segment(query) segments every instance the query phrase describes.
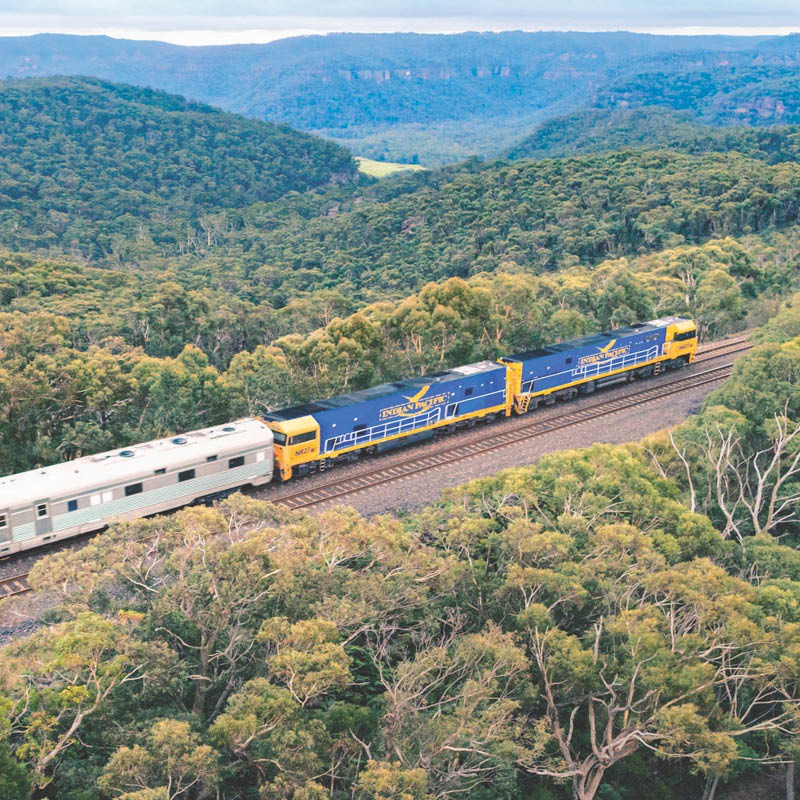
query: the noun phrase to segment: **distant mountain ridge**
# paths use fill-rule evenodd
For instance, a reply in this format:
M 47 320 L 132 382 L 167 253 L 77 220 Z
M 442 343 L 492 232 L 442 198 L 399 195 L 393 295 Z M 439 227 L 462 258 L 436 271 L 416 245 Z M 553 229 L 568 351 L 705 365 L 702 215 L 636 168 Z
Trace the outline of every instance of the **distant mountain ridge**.
M 359 155 L 410 161 L 420 148 L 440 161 L 476 154 L 494 155 L 550 117 L 593 106 L 613 108 L 661 105 L 690 110 L 713 123 L 770 124 L 799 121 L 800 37 L 662 36 L 626 33 L 542 33 L 508 32 L 446 35 L 400 34 L 337 34 L 286 39 L 266 44 L 187 48 L 163 43 L 58 35 L 0 38 L 0 75 L 23 77 L 59 74 L 82 74 L 162 89 L 255 118 L 280 122 L 349 142 Z
M 531 158 L 535 159 L 568 157 L 591 153 L 602 153 L 620 150 L 666 148 L 694 155 L 713 152 L 735 152 L 772 163 L 798 160 L 800 156 L 800 126 L 747 127 L 743 126 L 716 127 L 701 123 L 690 111 L 678 111 L 668 108 L 647 106 L 642 108 L 590 109 L 551 119 L 539 126 L 532 134 L 516 144 L 502 155 L 511 159 Z

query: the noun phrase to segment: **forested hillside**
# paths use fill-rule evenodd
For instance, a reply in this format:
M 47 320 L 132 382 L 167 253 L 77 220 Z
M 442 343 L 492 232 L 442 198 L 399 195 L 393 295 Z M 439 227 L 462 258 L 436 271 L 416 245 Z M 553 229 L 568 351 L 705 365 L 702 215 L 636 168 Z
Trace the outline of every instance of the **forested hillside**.
M 426 282 L 503 268 L 539 273 L 582 263 L 590 266 L 610 257 L 650 252 L 683 243 L 700 242 L 713 235 L 736 235 L 794 223 L 800 211 L 800 166 L 791 163 L 771 165 L 733 153 L 692 156 L 666 151 L 621 153 L 558 161 L 501 163 L 399 177 L 388 183 L 348 196 L 320 198 L 317 206 L 294 200 L 225 214 L 215 248 L 197 247 L 198 267 L 213 275 L 224 264 L 228 282 L 238 272 L 260 297 L 279 307 L 300 292 L 335 286 L 355 300 L 401 296 Z M 133 244 L 131 258 L 138 258 Z
M 349 145 L 357 155 L 392 161 L 418 161 L 430 165 L 457 161 L 474 154 L 495 156 L 521 139 L 543 120 L 583 108 L 667 105 L 675 109 L 691 109 L 713 123 L 777 124 L 800 121 L 796 86 L 800 60 L 800 37 L 660 36 L 626 33 L 515 32 L 444 35 L 394 34 L 343 34 L 300 37 L 263 44 L 214 47 L 180 47 L 163 43 L 116 40 L 105 37 L 36 36 L 0 38 L 0 75 L 22 77 L 61 74 L 95 75 L 106 79 L 156 87 L 250 116 L 325 134 Z
M 689 423 L 636 444 L 564 452 L 448 491 L 440 503 L 406 515 L 363 519 L 347 507 L 310 516 L 236 496 L 214 509 L 193 508 L 168 517 L 117 525 L 81 550 L 54 554 L 36 564 L 29 580 L 58 603 L 35 633 L 0 647 L 0 781 L 20 798 L 41 788 L 60 800 L 197 800 L 210 796 L 288 800 L 473 800 L 683 800 L 688 797 L 722 797 L 726 788 L 767 786 L 768 777 L 795 761 L 800 733 L 800 563 L 798 546 L 800 317 L 799 295 L 758 337 L 763 343 L 741 359 L 732 378 Z
M 356 302 L 406 294 L 428 281 L 505 268 L 538 273 L 580 263 L 589 265 L 610 257 L 649 252 L 714 236 L 737 235 L 795 223 L 800 212 L 800 167 L 793 163 L 771 164 L 735 153 L 690 155 L 669 151 L 645 151 L 586 156 L 571 160 L 521 161 L 483 166 L 473 162 L 461 167 L 402 176 L 371 188 L 335 187 L 315 193 L 292 194 L 280 200 L 205 214 L 195 220 L 157 200 L 161 212 L 108 214 L 102 206 L 88 208 L 66 193 L 71 210 L 56 213 L 44 199 L 28 195 L 6 211 L 0 223 L 0 244 L 17 251 L 35 251 L 58 245 L 99 265 L 147 272 L 142 281 L 162 280 L 163 274 L 174 274 L 187 290 L 236 290 L 236 297 L 280 307 L 301 293 L 334 287 Z M 126 202 L 126 193 L 117 195 L 117 208 Z M 788 135 L 784 150 L 793 147 Z
M 0 235 L 6 244 L 43 247 L 55 245 L 93 259 L 112 256 L 126 238 L 136 238 L 144 223 L 155 233 L 155 240 L 173 251 L 185 245 L 186 231 L 173 227 L 164 241 L 158 237 L 166 222 L 180 220 L 203 228 L 205 216 L 221 209 L 276 199 L 288 193 L 336 182 L 353 182 L 357 171 L 350 154 L 338 146 L 288 128 L 252 121 L 158 91 L 108 83 L 95 79 L 57 78 L 0 82 Z
M 591 109 L 548 120 L 506 153 L 508 158 L 563 158 L 582 154 L 632 149 L 668 148 L 695 155 L 712 152 L 736 152 L 773 163 L 784 161 L 797 161 L 800 154 L 800 126 L 747 127 L 743 126 L 717 127 L 701 123 L 692 113 L 656 106 L 631 109 Z
M 37 77 L 0 83 L 0 475 L 396 379 L 531 348 L 592 331 L 674 313 L 692 317 L 705 340 L 764 323 L 730 379 L 683 426 L 628 445 L 565 452 L 449 491 L 433 506 L 371 519 L 337 507 L 313 517 L 235 495 L 218 505 L 114 526 L 81 549 L 56 552 L 33 567 L 31 618 L 1 600 L 0 699 L 0 800 L 686 800 L 730 800 L 725 791 L 764 789 L 800 756 L 800 293 L 800 228 L 800 127 L 712 128 L 696 120 L 766 122 L 793 119 L 800 39 L 515 33 L 502 35 L 309 37 L 265 46 L 199 49 L 71 36 L 0 41 L 0 73 L 90 72 L 100 78 Z M 517 139 L 513 160 L 467 163 L 375 180 L 358 176 L 350 151 L 312 136 L 204 106 L 201 100 L 391 148 L 412 128 L 439 153 L 468 152 L 482 136 L 497 149 Z M 604 105 L 545 124 L 523 141 L 538 119 L 594 104 Z M 109 79 L 153 83 L 159 90 L 109 83 Z
M 596 104 L 601 107 L 666 105 L 678 110 L 692 110 L 704 120 L 718 124 L 768 124 L 776 122 L 795 123 L 800 122 L 800 93 L 797 88 L 797 66 L 733 68 L 726 64 L 724 68 L 712 70 L 687 71 L 676 74 L 672 72 L 645 72 L 599 91 L 596 97 Z

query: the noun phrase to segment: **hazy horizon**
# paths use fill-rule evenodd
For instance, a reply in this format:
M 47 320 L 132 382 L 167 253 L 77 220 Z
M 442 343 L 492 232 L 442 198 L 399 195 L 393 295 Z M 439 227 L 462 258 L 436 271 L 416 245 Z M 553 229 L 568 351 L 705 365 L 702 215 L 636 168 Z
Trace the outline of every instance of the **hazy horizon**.
M 368 0 L 271 0 L 266 4 L 257 0 L 231 0 L 223 5 L 215 0 L 119 0 L 111 12 L 103 0 L 4 0 L 0 14 L 0 36 L 26 36 L 44 33 L 111 36 L 115 38 L 159 41 L 185 45 L 263 43 L 293 36 L 344 32 L 363 33 L 417 32 L 422 33 L 459 33 L 467 31 L 572 31 L 579 32 L 626 31 L 637 33 L 699 35 L 785 35 L 800 30 L 800 5 L 788 0 L 741 1 L 733 7 L 722 0 L 708 0 L 702 6 L 689 0 L 677 0 L 668 7 L 648 8 L 634 0 L 563 0 L 556 8 L 543 0 L 504 0 L 487 14 L 483 0 L 385 0 L 378 11 Z

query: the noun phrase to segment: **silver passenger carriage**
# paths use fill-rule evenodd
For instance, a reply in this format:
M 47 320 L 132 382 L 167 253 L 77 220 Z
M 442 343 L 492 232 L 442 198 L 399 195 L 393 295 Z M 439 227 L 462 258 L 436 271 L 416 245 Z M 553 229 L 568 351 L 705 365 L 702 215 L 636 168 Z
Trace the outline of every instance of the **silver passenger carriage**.
M 101 529 L 111 523 L 167 511 L 247 485 L 261 485 L 271 481 L 273 469 L 273 432 L 259 419 L 247 418 L 230 423 L 81 458 L 47 467 L 0 478 L 0 556 L 37 547 L 50 542 Z

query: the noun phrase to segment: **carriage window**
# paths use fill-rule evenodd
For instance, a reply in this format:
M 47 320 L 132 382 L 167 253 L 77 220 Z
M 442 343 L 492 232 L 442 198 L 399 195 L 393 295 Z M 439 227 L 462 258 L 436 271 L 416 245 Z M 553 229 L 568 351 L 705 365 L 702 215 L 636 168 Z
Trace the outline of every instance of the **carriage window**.
M 159 468 L 154 471 L 155 476 L 156 475 L 163 475 L 167 472 L 165 468 Z
M 210 455 L 212 456 L 208 456 L 206 460 L 207 462 L 208 463 L 217 461 L 218 457 L 217 455 Z
M 7 518 L 5 514 L 0 514 L 0 530 L 6 528 L 7 526 Z
M 67 512 L 75 512 L 78 508 L 78 503 L 77 499 L 73 499 L 68 501 L 67 506 Z
M 300 444 L 305 442 L 314 440 L 316 437 L 316 431 L 309 431 L 304 433 L 298 434 L 291 438 L 291 444 Z
M 178 482 L 184 482 L 195 478 L 195 469 L 190 469 L 188 470 L 182 471 L 178 473 Z
M 136 483 L 125 487 L 125 497 L 130 496 L 142 493 L 143 489 L 143 483 Z
M 244 456 L 238 456 L 228 460 L 228 468 L 231 469 L 243 466 L 245 462 Z
M 37 518 L 44 518 L 48 516 L 47 505 L 45 504 L 38 504 L 37 507 Z

